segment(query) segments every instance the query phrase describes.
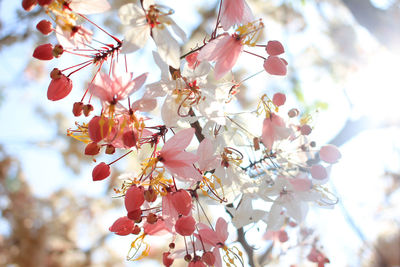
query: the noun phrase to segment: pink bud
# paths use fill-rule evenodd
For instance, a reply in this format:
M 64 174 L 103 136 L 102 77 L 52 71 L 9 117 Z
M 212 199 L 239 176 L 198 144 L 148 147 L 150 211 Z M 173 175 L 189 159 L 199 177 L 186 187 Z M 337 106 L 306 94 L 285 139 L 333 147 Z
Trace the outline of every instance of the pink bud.
M 97 181 L 102 180 L 106 178 L 110 175 L 110 167 L 106 163 L 102 162 L 99 164 L 93 169 L 92 174 L 93 181 Z
M 287 242 L 289 238 L 288 239 L 288 235 L 286 231 L 282 230 L 278 231 L 278 238 L 281 243 Z
M 90 121 L 88 125 L 88 130 L 89 136 L 92 141 L 97 143 L 107 136 L 109 131 L 109 127 L 108 118 L 100 116 L 94 116 Z
M 22 6 L 24 10 L 29 12 L 30 11 L 37 5 L 37 0 L 23 0 L 22 2 Z
M 310 168 L 311 175 L 314 179 L 321 180 L 322 180 L 328 177 L 328 174 L 326 170 L 322 165 L 318 164 L 314 165 Z
M 309 125 L 305 124 L 306 125 L 302 125 L 300 129 L 301 134 L 304 135 L 309 135 L 312 131 L 312 129 Z
M 325 161 L 325 162 L 333 164 L 339 162 L 337 161 L 341 158 L 341 154 L 337 147 L 333 145 L 329 144 L 330 145 L 323 146 L 320 150 L 319 155 L 321 160 Z
M 42 6 L 47 6 L 51 4 L 54 0 L 37 0 L 39 5 Z
M 54 58 L 53 53 L 53 45 L 49 43 L 48 44 L 44 44 L 37 47 L 36 48 L 33 53 L 33 57 L 38 59 L 41 60 L 50 60 Z
M 204 253 L 203 252 L 202 258 L 201 258 L 203 262 L 207 264 L 209 266 L 214 266 L 216 259 L 213 253 L 209 251 Z
M 132 233 L 133 230 L 135 226 L 134 222 L 127 217 L 125 216 L 126 217 L 121 217 L 115 221 L 111 227 L 109 229 L 110 232 L 113 232 L 118 235 L 124 236 L 129 234 Z
M 284 49 L 283 45 L 278 41 L 269 41 L 267 44 L 266 48 L 266 52 L 271 56 L 276 56 L 281 54 L 285 52 Z
M 286 98 L 285 94 L 281 93 L 275 93 L 272 100 L 273 104 L 277 106 L 281 106 L 285 104 L 286 100 Z
M 98 154 L 100 150 L 100 146 L 96 143 L 94 142 L 92 142 L 88 144 L 85 148 L 85 155 L 96 155 Z
M 190 213 L 192 206 L 192 199 L 189 193 L 185 190 L 184 190 L 181 189 L 176 192 L 172 193 L 171 200 L 175 208 L 178 213 L 186 216 L 187 215 Z
M 52 80 L 48 88 L 47 94 L 47 98 L 50 100 L 55 101 L 60 100 L 66 97 L 71 91 L 73 86 L 72 82 L 69 78 L 62 74 L 61 78 L 57 79 L 52 79 Z
M 144 188 L 142 187 L 137 187 L 136 185 L 132 185 L 126 192 L 124 201 L 126 209 L 128 212 L 139 209 L 144 202 Z
M 136 131 L 132 130 L 125 131 L 122 137 L 123 142 L 125 146 L 130 148 L 136 146 L 137 139 L 137 135 Z
M 175 229 L 177 233 L 183 236 L 188 236 L 192 235 L 195 230 L 196 221 L 195 220 L 192 216 L 184 216 L 182 217 L 181 217 L 177 220 L 175 225 Z
M 265 60 L 264 64 L 264 68 L 269 74 L 274 75 L 282 75 L 280 76 L 286 75 L 287 71 L 287 68 L 285 62 L 280 58 L 276 56 L 270 56 Z
M 73 109 L 72 111 L 74 115 L 74 116 L 78 117 L 82 115 L 83 109 L 84 104 L 81 102 L 75 102 L 73 105 Z
M 171 266 L 173 264 L 174 260 L 173 258 L 169 257 L 170 256 L 170 252 L 164 252 L 163 255 L 163 264 L 167 267 Z
M 49 35 L 54 29 L 51 22 L 47 20 L 41 20 L 36 26 L 37 30 L 38 30 L 44 35 Z

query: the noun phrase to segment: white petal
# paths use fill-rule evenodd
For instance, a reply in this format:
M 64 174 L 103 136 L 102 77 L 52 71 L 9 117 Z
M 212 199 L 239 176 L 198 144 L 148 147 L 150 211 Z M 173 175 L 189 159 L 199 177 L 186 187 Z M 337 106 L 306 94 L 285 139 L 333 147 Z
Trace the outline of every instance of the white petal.
M 121 6 L 118 12 L 118 14 L 120 18 L 122 24 L 135 26 L 141 18 L 142 20 L 145 18 L 145 14 L 142 8 L 138 5 L 131 3 Z M 142 24 L 146 21 L 141 21 Z
M 152 32 L 152 36 L 158 48 L 158 51 L 161 58 L 169 65 L 175 68 L 175 69 L 179 69 L 180 65 L 180 47 L 178 43 L 171 35 L 168 31 L 167 29 L 163 29 L 153 28 Z
M 171 20 L 171 26 L 174 33 L 184 42 L 188 41 L 187 40 L 185 32 L 171 19 L 170 22 Z
M 125 32 L 124 36 L 125 36 L 121 51 L 121 53 L 130 53 L 135 51 L 143 47 L 146 43 L 149 37 L 150 33 L 150 28 L 148 24 L 144 24 L 144 25 L 131 28 Z
M 75 12 L 83 14 L 90 14 L 101 13 L 106 11 L 110 9 L 111 7 L 107 0 L 73 0 L 69 5 L 70 8 Z

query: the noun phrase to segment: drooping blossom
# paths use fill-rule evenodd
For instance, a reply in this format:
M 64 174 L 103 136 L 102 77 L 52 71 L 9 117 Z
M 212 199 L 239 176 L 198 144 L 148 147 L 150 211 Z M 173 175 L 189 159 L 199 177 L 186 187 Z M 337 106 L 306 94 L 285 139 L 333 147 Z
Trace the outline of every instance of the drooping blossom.
M 115 104 L 119 101 L 125 99 L 133 93 L 142 87 L 146 80 L 149 73 L 144 73 L 137 77 L 133 79 L 133 73 L 128 73 L 123 71 L 116 65 L 118 64 L 113 64 L 111 75 L 101 72 L 95 79 L 90 90 L 90 92 L 104 102 L 108 102 L 108 104 Z
M 224 30 L 227 31 L 231 27 L 236 24 L 245 24 L 250 22 L 254 20 L 254 17 L 250 8 L 245 0 L 224 0 L 222 4 L 221 14 L 221 18 L 220 23 Z
M 199 173 L 194 167 L 193 164 L 198 160 L 198 156 L 192 153 L 184 151 L 191 141 L 193 137 L 195 132 L 195 128 L 189 128 L 180 131 L 165 143 L 163 147 L 159 153 L 159 161 L 163 163 L 166 168 L 174 175 L 183 180 L 201 181 L 202 177 Z
M 158 52 L 163 60 L 169 65 L 177 69 L 179 68 L 180 62 L 180 47 L 178 43 L 171 35 L 168 29 L 170 26 L 176 35 L 180 37 L 184 41 L 186 38 L 185 33 L 175 23 L 169 16 L 172 12 L 172 10 L 162 6 L 157 5 L 151 0 L 142 1 L 142 7 L 132 3 L 122 6 L 119 10 L 119 14 L 122 24 L 126 26 L 124 42 L 121 52 L 126 53 L 130 53 L 142 48 L 146 44 L 149 37 L 152 37 L 158 49 Z
M 71 91 L 73 86 L 72 83 L 71 79 L 67 77 L 63 74 L 61 74 L 59 78 L 52 79 L 52 80 L 49 85 L 47 92 L 47 97 L 49 100 L 56 101 L 60 100 L 68 96 Z

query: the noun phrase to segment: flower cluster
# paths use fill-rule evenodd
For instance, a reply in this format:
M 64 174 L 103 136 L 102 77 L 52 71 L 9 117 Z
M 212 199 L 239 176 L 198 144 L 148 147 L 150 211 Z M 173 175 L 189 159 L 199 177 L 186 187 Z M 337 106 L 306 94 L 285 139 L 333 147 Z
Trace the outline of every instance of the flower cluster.
M 142 165 L 136 173 L 123 175 L 121 187 L 115 189 L 116 195 L 124 199 L 126 212 L 111 225 L 110 231 L 122 236 L 135 236 L 128 254 L 128 260 L 138 260 L 148 255 L 150 248 L 145 237 L 153 235 L 168 235 L 171 241 L 163 256 L 163 264 L 170 267 L 177 258 L 184 258 L 190 266 L 222 266 L 223 262 L 228 266 L 244 263 L 243 252 L 229 241 L 228 222 L 222 215 L 213 224 L 206 206 L 211 202 L 218 205 L 224 205 L 231 223 L 238 229 L 250 224 L 261 222 L 267 224 L 267 238 L 285 242 L 289 239 L 284 226 L 304 221 L 310 203 L 325 206 L 335 205 L 336 199 L 324 186 L 328 179 L 331 166 L 342 157 L 336 146 L 328 145 L 317 148 L 315 142 L 309 140 L 312 129 L 310 116 L 301 113 L 295 108 L 285 110 L 286 95 L 282 93 L 260 95 L 258 106 L 252 110 L 238 113 L 229 112 L 242 83 L 236 81 L 232 69 L 243 52 L 259 58 L 261 65 L 269 75 L 286 76 L 288 63 L 281 56 L 286 51 L 279 41 L 271 40 L 264 44 L 260 42 L 264 24 L 261 19 L 256 19 L 245 0 L 221 0 L 214 30 L 197 46 L 185 54 L 181 53 L 179 43 L 174 36 L 185 42 L 186 34 L 172 19 L 173 9 L 148 0 L 127 4 L 119 8 L 119 16 L 124 29 L 124 36 L 121 40 L 93 23 L 86 15 L 105 12 L 111 7 L 106 0 L 67 0 L 25 1 L 21 4 L 27 12 L 39 4 L 53 22 L 41 20 L 36 27 L 44 35 L 55 33 L 59 43 L 38 45 L 32 56 L 40 60 L 52 60 L 68 55 L 83 58 L 83 62 L 63 69 L 54 69 L 50 74 L 51 80 L 47 94 L 49 100 L 58 101 L 68 96 L 73 88 L 71 75 L 86 68 L 94 66 L 94 73 L 81 99 L 71 106 L 75 117 L 88 117 L 87 123 L 76 123 L 76 127 L 68 130 L 68 135 L 85 143 L 83 154 L 94 157 L 101 154 L 115 155 L 116 151 L 122 151 L 122 155 L 109 163 L 101 162 L 94 167 L 92 174 L 93 182 L 107 179 L 112 171 L 110 166 L 123 157 L 135 155 Z M 151 73 L 136 75 L 128 71 L 126 54 L 135 52 L 146 46 L 151 38 L 157 47 L 152 56 L 161 71 L 161 80 L 147 85 L 146 80 Z M 110 36 L 110 43 L 98 42 L 102 46 L 97 48 L 92 32 L 78 23 L 78 17 Z M 314 246 L 308 258 L 323 265 L 330 261 Z M 253 200 L 265 201 L 265 209 L 253 209 Z M 99 99 L 101 105 L 94 107 L 91 103 L 92 97 Z M 259 54 L 254 51 L 261 48 L 263 52 Z M 142 94 L 133 94 L 142 89 Z M 163 124 L 154 123 L 162 119 Z

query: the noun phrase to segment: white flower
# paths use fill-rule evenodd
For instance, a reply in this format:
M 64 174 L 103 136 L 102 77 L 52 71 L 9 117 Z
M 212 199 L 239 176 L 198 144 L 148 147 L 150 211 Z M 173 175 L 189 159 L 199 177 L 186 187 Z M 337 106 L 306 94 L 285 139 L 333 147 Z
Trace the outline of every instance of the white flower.
M 121 52 L 126 53 L 130 53 L 144 47 L 149 37 L 152 37 L 158 48 L 158 52 L 163 60 L 169 65 L 177 69 L 179 68 L 180 62 L 180 47 L 178 43 L 171 35 L 166 26 L 170 26 L 174 32 L 180 39 L 185 40 L 186 38 L 185 34 L 182 29 L 177 26 L 173 20 L 169 17 L 173 12 L 172 10 L 160 5 L 154 4 L 152 0 L 143 1 L 143 7 L 141 7 L 132 3 L 122 6 L 119 10 L 119 16 L 123 25 L 125 25 L 124 41 Z

